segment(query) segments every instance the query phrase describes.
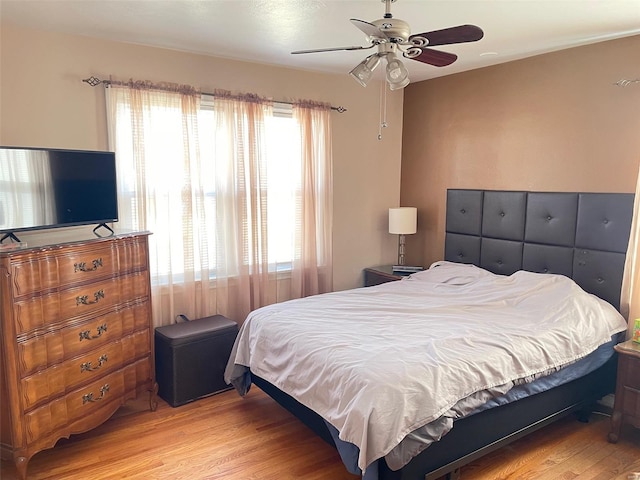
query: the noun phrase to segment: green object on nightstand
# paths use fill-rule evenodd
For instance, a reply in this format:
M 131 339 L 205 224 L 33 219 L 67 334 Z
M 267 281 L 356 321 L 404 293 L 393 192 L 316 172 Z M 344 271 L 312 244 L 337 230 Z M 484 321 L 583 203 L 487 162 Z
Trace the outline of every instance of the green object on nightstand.
M 635 319 L 634 324 L 632 331 L 632 340 L 637 343 L 640 343 L 640 319 Z

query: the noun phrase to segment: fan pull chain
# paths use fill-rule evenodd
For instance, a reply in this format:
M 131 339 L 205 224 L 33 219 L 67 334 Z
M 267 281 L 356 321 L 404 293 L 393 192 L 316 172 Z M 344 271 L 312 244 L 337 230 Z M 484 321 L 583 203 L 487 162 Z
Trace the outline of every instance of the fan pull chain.
M 381 87 L 380 94 L 380 119 L 378 136 L 378 140 L 382 140 L 382 129 L 388 126 L 386 119 L 387 115 L 386 93 L 387 91 L 386 87 L 386 83 L 384 80 L 380 82 Z

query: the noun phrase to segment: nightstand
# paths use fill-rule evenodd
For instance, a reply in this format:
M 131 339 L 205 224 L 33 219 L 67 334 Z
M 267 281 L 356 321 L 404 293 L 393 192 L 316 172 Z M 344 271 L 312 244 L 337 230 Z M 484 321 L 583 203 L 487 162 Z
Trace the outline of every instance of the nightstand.
M 405 273 L 393 272 L 393 265 L 383 265 L 381 266 L 372 267 L 364 269 L 364 286 L 367 287 L 389 282 L 400 280 L 405 276 L 407 276 L 411 273 Z
M 627 421 L 636 427 L 640 429 L 640 344 L 629 340 L 614 347 L 618 354 L 618 365 L 616 389 L 613 413 L 611 419 L 611 430 L 608 436 L 609 441 L 613 443 L 617 442 L 619 437 L 621 426 L 623 421 Z

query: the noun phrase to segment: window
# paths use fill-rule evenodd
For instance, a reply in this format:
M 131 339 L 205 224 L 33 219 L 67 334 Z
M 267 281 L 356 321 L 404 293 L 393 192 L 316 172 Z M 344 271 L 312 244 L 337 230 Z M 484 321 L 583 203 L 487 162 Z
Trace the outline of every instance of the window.
M 230 177 L 229 167 L 224 161 L 230 156 L 229 132 L 217 126 L 213 97 L 203 96 L 197 118 L 197 147 L 199 162 L 185 163 L 184 139 L 174 133 L 183 131 L 179 105 L 169 107 L 165 105 L 147 110 L 148 119 L 144 122 L 145 154 L 144 188 L 154 190 L 155 209 L 168 212 L 171 217 L 180 218 L 191 213 L 185 210 L 185 205 L 203 210 L 193 219 L 200 219 L 191 227 L 207 234 L 208 242 L 193 242 L 193 256 L 174 256 L 158 259 L 158 277 L 163 284 L 170 271 L 175 281 L 181 272 L 193 270 L 197 279 L 201 277 L 201 270 L 189 262 L 188 258 L 206 259 L 210 279 L 217 277 L 218 242 L 214 241 L 217 229 L 225 222 L 218 218 L 217 203 L 220 195 L 229 195 L 221 178 Z M 276 104 L 265 117 L 267 204 L 267 252 L 270 272 L 290 270 L 294 255 L 294 230 L 296 226 L 296 198 L 300 196 L 301 148 L 300 131 L 289 104 Z M 147 215 L 147 225 L 141 225 L 139 200 L 140 174 L 134 148 L 118 148 L 118 172 L 121 194 L 126 198 L 121 204 L 121 216 L 127 217 L 123 210 L 131 212 L 129 222 L 136 228 L 144 228 L 153 232 L 153 241 L 165 246 L 158 251 L 167 251 L 183 243 L 184 232 L 169 222 L 155 222 Z M 133 145 L 135 136 L 132 130 L 118 129 L 118 145 Z M 117 115 L 123 119 L 131 118 L 130 106 L 119 103 Z M 250 265 L 252 256 L 244 255 L 243 262 Z M 117 124 L 127 125 L 126 121 Z M 203 198 L 199 204 L 197 198 Z
M 281 105 L 274 108 L 274 115 L 266 118 L 267 144 L 268 211 L 268 254 L 270 266 L 290 264 L 294 257 L 294 245 L 293 241 L 296 225 L 295 219 L 296 215 L 295 209 L 301 194 L 300 180 L 301 176 L 301 161 L 300 157 L 301 143 L 298 126 L 292 115 L 291 107 Z

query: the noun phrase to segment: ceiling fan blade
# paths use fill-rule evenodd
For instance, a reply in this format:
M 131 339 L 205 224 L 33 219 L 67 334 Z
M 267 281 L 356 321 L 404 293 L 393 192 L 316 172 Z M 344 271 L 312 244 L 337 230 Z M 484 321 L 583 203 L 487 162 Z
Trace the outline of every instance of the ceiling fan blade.
M 443 67 L 449 65 L 453 63 L 458 59 L 457 55 L 450 53 L 432 49 L 421 47 L 422 52 L 419 56 L 413 57 L 407 57 L 414 60 L 429 64 L 438 67 Z
M 388 39 L 387 35 L 377 26 L 368 22 L 362 20 L 350 18 L 351 23 L 354 25 L 369 37 L 377 39 Z
M 422 37 L 428 39 L 428 46 L 434 46 L 459 43 L 474 42 L 483 38 L 484 32 L 478 27 L 474 25 L 459 25 L 461 26 L 452 27 L 440 30 L 411 35 L 409 41 L 415 37 Z
M 375 45 L 374 44 L 365 47 L 361 46 L 335 47 L 335 48 L 314 49 L 306 50 L 300 50 L 291 52 L 291 54 L 300 54 L 315 53 L 335 51 L 363 50 L 369 49 L 374 47 Z

